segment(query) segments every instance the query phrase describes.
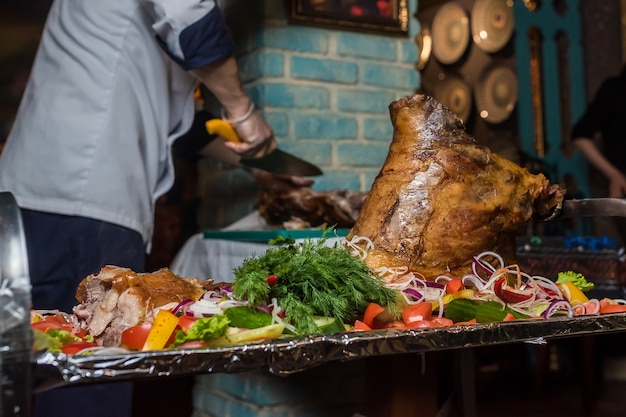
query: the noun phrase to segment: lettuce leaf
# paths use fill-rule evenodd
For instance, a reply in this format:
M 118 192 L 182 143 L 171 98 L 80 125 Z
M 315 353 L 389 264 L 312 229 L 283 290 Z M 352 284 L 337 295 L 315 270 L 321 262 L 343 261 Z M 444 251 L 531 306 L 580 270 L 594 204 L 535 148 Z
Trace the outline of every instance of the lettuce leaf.
M 225 335 L 229 326 L 230 321 L 224 314 L 217 314 L 211 317 L 197 319 L 188 331 L 178 330 L 175 336 L 175 340 L 170 347 L 175 347 L 187 342 L 194 341 L 198 341 L 207 342 L 218 338 Z
M 571 282 L 575 285 L 582 291 L 588 291 L 594 288 L 594 284 L 587 281 L 585 277 L 582 274 L 571 271 L 567 271 L 563 272 L 559 272 L 558 277 L 556 283 L 558 284 L 566 282 Z
M 65 330 L 59 329 L 51 329 L 47 332 L 43 332 L 38 330 L 33 330 L 33 347 L 35 351 L 46 350 L 55 353 L 61 352 L 61 348 L 68 344 L 84 340 L 76 336 Z

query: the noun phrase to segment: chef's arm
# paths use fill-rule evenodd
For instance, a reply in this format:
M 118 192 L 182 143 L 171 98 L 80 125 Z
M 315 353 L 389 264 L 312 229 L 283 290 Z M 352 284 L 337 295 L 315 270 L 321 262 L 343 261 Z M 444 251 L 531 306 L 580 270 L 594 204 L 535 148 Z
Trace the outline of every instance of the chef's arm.
M 626 179 L 621 171 L 608 161 L 598 148 L 592 139 L 588 138 L 575 138 L 573 142 L 577 149 L 582 153 L 589 163 L 599 170 L 610 181 L 609 190 L 609 196 L 615 198 L 623 198 L 626 194 Z
M 201 67 L 191 70 L 191 73 L 199 79 L 213 94 L 222 105 L 224 111 L 223 116 L 234 127 L 242 141 L 241 143 L 228 142 L 226 145 L 238 153 L 250 157 L 258 157 L 263 156 L 275 149 L 277 145 L 272 129 L 255 107 L 243 87 L 235 58 L 231 56 Z

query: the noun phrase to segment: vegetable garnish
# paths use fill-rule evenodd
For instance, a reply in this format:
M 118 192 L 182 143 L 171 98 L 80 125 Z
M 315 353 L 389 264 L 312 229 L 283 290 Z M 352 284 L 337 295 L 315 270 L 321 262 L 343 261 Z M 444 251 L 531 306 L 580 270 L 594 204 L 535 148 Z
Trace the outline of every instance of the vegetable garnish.
M 577 287 L 584 292 L 588 291 L 594 288 L 594 284 L 587 281 L 585 277 L 582 274 L 571 271 L 567 271 L 565 272 L 559 272 L 556 282 L 558 284 L 569 282 L 573 283 Z
M 177 330 L 175 333 L 175 339 L 173 343 L 170 347 L 176 347 L 185 343 L 193 341 L 208 342 L 219 338 L 225 335 L 229 326 L 229 320 L 225 315 L 219 314 L 213 315 L 215 316 L 204 318 L 198 318 L 188 330 Z
M 237 298 L 247 301 L 250 306 L 257 306 L 267 304 L 274 298 L 285 311 L 285 320 L 293 325 L 298 334 L 315 334 L 321 332 L 315 321 L 315 316 L 333 317 L 342 323 L 349 323 L 361 316 L 371 301 L 384 307 L 393 305 L 396 295 L 395 291 L 384 286 L 382 279 L 366 266 L 359 258 L 352 255 L 347 248 L 336 243 L 332 247 L 326 244 L 331 230 L 326 229 L 319 240 L 305 239 L 299 243 L 289 242 L 285 245 L 269 248 L 264 255 L 245 259 L 242 265 L 235 269 L 234 294 Z M 267 280 L 272 274 L 280 278 L 272 286 Z

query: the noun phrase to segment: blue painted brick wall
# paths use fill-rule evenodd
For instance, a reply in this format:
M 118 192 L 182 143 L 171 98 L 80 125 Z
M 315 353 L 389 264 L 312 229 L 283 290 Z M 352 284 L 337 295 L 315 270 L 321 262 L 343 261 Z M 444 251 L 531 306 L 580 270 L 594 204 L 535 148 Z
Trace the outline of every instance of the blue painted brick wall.
M 208 374 L 197 377 L 194 389 L 194 399 L 195 417 L 205 416 L 230 417 L 349 417 L 357 413 L 362 413 L 365 406 L 366 378 L 365 362 L 327 364 L 323 367 L 285 376 L 280 376 L 259 372 L 252 372 L 241 374 Z
M 384 161 L 393 132 L 388 109 L 389 103 L 403 96 L 413 94 L 420 85 L 419 72 L 415 69 L 418 53 L 413 37 L 418 31 L 418 21 L 411 17 L 409 36 L 403 37 L 317 28 L 288 23 L 286 8 L 283 2 L 265 1 L 265 23 L 257 30 L 240 39 L 238 47 L 239 62 L 246 88 L 273 127 L 281 148 L 320 165 L 325 174 L 315 179 L 314 189 L 350 188 L 367 191 Z M 412 17 L 418 5 L 415 0 L 409 3 Z

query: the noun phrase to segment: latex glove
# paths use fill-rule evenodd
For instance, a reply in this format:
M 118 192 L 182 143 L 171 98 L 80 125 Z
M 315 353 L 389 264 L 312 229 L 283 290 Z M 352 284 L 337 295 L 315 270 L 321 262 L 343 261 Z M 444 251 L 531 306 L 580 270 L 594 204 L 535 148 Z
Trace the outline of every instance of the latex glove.
M 277 143 L 272 129 L 252 103 L 250 109 L 247 114 L 236 120 L 231 120 L 223 116 L 223 119 L 229 122 L 236 131 L 242 142 L 226 142 L 227 146 L 242 156 L 252 158 L 256 158 L 264 156 L 277 148 Z

